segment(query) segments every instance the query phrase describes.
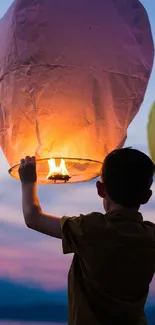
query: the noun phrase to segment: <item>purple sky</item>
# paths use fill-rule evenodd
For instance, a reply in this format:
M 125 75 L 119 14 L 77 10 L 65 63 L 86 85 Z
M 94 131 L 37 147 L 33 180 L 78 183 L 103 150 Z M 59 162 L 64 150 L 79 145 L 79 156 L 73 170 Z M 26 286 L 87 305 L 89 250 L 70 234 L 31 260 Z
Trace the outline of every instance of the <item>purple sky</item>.
M 10 178 L 7 171 L 8 165 L 0 150 L 0 243 L 0 258 L 1 264 L 0 273 L 0 277 L 23 282 L 34 282 L 46 288 L 54 289 L 66 287 L 67 277 L 67 272 L 71 258 L 71 256 L 62 256 L 61 242 L 33 232 L 27 229 L 24 224 L 21 209 L 21 201 L 20 184 L 16 181 Z M 86 213 L 95 210 L 102 211 L 102 203 L 97 196 L 94 181 L 89 183 L 78 185 L 71 185 L 55 187 L 41 187 L 39 190 L 39 196 L 43 207 L 47 213 L 52 213 L 58 215 L 77 215 L 80 213 Z M 144 102 L 139 113 L 129 128 L 127 144 L 135 146 L 147 152 L 147 140 L 146 129 L 148 118 L 149 109 L 152 103 L 155 99 L 154 95 L 155 75 L 155 66 L 152 75 Z M 155 0 L 143 0 L 142 2 L 147 9 L 151 23 L 153 35 L 155 40 Z M 150 220 L 155 222 L 155 186 L 153 184 L 154 194 L 150 202 L 147 207 L 143 208 L 144 215 L 144 219 Z M 0 16 L 2 16 L 12 2 L 11 0 L 0 1 Z M 151 287 L 151 294 L 155 296 L 155 278 Z

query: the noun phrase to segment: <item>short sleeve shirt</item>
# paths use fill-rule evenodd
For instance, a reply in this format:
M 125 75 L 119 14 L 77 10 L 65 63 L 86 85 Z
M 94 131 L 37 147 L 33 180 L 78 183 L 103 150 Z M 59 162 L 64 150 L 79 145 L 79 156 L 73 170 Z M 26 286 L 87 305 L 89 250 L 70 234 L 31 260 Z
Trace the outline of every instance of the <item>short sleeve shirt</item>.
M 113 325 L 116 321 L 121 325 L 127 324 L 131 325 L 141 325 L 146 324 L 144 312 L 144 307 L 149 290 L 149 286 L 155 271 L 155 224 L 143 221 L 142 215 L 138 212 L 133 212 L 126 210 L 118 210 L 104 215 L 96 212 L 86 215 L 81 215 L 77 217 L 63 217 L 61 221 L 62 231 L 62 245 L 64 254 L 73 253 L 74 255 L 68 277 L 68 295 L 69 325 L 83 325 L 89 322 L 89 325 Z

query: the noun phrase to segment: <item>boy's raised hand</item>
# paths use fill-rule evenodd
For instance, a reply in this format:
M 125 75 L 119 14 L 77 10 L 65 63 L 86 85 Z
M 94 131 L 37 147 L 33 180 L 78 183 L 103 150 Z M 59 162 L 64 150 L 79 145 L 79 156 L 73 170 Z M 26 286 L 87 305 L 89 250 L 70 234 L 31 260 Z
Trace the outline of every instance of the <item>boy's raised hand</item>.
M 27 156 L 26 158 L 21 160 L 20 165 L 18 171 L 20 179 L 22 183 L 35 183 L 37 180 L 36 165 L 36 161 L 34 156 L 32 157 Z
M 28 156 L 24 159 L 22 159 L 18 170 L 20 179 L 22 184 L 22 201 L 23 213 L 26 225 L 30 228 L 50 236 L 57 238 L 62 238 L 60 221 L 60 217 L 57 217 L 53 215 L 48 215 L 43 213 L 39 200 L 37 196 L 37 188 L 36 183 L 37 179 L 36 166 L 36 162 L 35 157 L 30 157 Z

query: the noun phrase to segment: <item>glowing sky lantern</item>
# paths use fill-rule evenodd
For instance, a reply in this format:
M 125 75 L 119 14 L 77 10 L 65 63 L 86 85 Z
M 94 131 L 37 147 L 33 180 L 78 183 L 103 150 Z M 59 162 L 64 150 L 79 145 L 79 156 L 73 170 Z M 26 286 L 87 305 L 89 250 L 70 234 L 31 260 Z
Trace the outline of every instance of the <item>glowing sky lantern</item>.
M 121 147 L 125 140 L 128 126 L 138 111 L 143 99 L 152 68 L 154 51 L 152 37 L 148 18 L 144 8 L 139 1 L 135 0 L 37 0 L 15 0 L 10 9 L 0 22 L 0 145 L 10 165 L 14 167 L 9 171 L 13 177 L 18 178 L 18 164 L 22 156 L 35 154 L 37 159 L 38 183 L 65 182 L 73 182 L 89 180 L 99 175 L 102 162 L 106 154 L 116 147 Z

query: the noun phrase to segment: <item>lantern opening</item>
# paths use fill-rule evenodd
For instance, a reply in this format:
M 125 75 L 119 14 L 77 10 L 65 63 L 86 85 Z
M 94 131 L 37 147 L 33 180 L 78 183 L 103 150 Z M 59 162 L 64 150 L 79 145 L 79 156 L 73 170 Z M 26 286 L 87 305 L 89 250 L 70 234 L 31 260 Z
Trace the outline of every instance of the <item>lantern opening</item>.
M 89 181 L 99 176 L 101 171 L 102 163 L 98 161 L 90 159 L 75 158 L 67 157 L 50 157 L 37 159 L 36 160 L 37 180 L 37 184 L 65 184 Z M 18 171 L 19 167 L 19 163 L 9 168 L 9 174 L 15 179 L 19 180 L 19 175 Z
M 63 159 L 62 158 L 59 166 L 56 165 L 56 162 L 54 158 L 53 159 L 49 159 L 48 162 L 49 168 L 49 172 L 47 176 L 48 181 L 49 180 L 53 180 L 54 182 L 58 181 L 62 181 L 67 182 L 71 177 L 69 175 L 68 171 L 66 167 L 65 160 Z

